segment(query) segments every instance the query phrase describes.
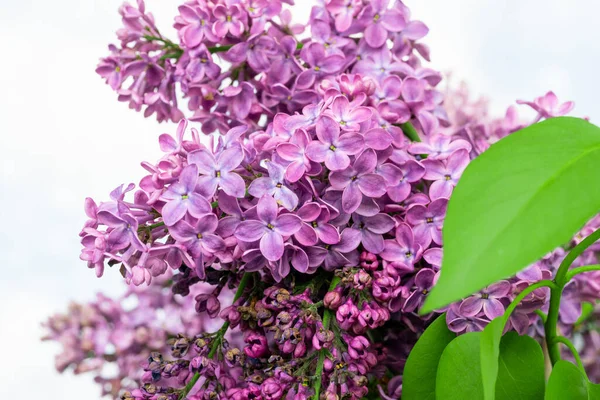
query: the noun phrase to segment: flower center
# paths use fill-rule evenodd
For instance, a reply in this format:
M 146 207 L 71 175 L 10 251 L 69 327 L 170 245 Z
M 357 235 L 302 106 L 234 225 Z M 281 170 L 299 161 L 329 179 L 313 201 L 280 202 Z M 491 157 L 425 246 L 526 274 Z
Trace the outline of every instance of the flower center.
M 187 194 L 185 195 L 180 196 L 182 197 L 182 200 L 185 200 L 189 198 L 189 197 Z
M 484 293 L 481 295 L 482 299 L 487 299 L 489 298 L 489 294 L 485 293 Z
M 340 121 L 340 125 L 343 126 L 347 125 L 346 124 L 346 121 L 342 121 L 344 120 Z
M 121 71 L 121 67 L 120 66 L 116 66 L 115 70 L 116 72 L 120 72 Z
M 221 176 L 221 172 L 219 171 L 215 171 L 215 177 L 220 178 Z
M 451 176 L 449 175 L 445 175 L 445 180 L 447 181 L 451 180 Z
M 335 151 L 336 149 L 337 148 L 333 145 L 330 145 L 329 149 L 332 151 Z
M 355 175 L 351 177 L 351 180 L 354 181 L 358 178 L 356 175 Z
M 201 233 L 199 233 L 196 235 L 198 239 L 202 239 L 203 237 Z
M 268 225 L 267 223 L 267 228 L 271 229 L 272 231 L 274 228 L 274 226 L 273 225 L 269 223 Z
M 314 221 L 313 220 L 312 225 L 315 229 L 316 227 L 317 229 L 318 225 L 316 221 Z
M 429 217 L 427 219 L 426 217 L 426 222 L 430 224 L 433 223 L 433 218 Z
M 405 257 L 408 259 L 412 257 L 412 253 L 409 251 L 405 253 Z
M 424 295 L 427 295 L 428 294 L 428 290 L 427 289 L 423 289 L 421 293 Z
M 316 71 L 320 71 L 320 67 L 319 66 L 315 66 L 314 69 Z
M 278 188 L 282 188 L 283 185 L 281 183 L 277 183 L 276 186 Z
M 374 18 L 373 16 L 373 21 L 377 22 L 380 18 L 380 15 L 379 14 L 375 14 Z
M 232 17 L 229 15 L 228 14 L 226 18 L 227 22 L 231 22 L 232 21 Z

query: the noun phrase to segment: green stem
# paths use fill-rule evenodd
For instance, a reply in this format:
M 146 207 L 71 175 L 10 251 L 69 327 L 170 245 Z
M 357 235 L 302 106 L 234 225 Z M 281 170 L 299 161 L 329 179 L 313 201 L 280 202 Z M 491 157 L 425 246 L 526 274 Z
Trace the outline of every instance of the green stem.
M 594 271 L 599 271 L 600 269 L 600 265 L 586 265 L 588 266 L 584 266 L 576 268 L 575 268 L 569 271 L 568 272 L 566 276 L 566 281 L 568 282 L 575 276 L 582 273 Z
M 319 399 L 322 382 L 322 377 L 326 352 L 324 348 L 320 350 L 315 373 L 316 378 L 315 387 L 315 393 L 312 400 L 317 400 Z M 325 308 L 322 321 L 323 327 L 326 331 L 329 328 L 330 322 L 333 315 L 332 311 L 326 308 Z M 333 291 L 340 281 L 341 279 L 340 277 L 334 276 L 329 287 L 329 291 Z
M 226 321 L 218 331 L 216 332 L 214 340 L 211 346 L 211 349 L 208 355 L 208 359 L 212 359 L 218 350 L 221 346 L 223 338 L 228 329 L 230 325 L 230 321 Z M 237 290 L 234 296 L 232 303 L 233 304 L 241 297 L 252 275 L 252 273 L 245 272 L 240 282 Z M 185 387 L 179 396 L 179 400 L 185 399 L 188 393 L 192 390 L 194 386 L 200 378 L 200 375 L 197 371 L 192 378 Z
M 416 142 L 421 142 L 421 140 L 418 134 L 418 133 L 414 127 L 411 122 L 405 122 L 407 123 L 400 124 L 400 126 L 403 132 L 411 141 Z
M 553 343 L 557 345 L 560 343 L 564 344 L 571 352 L 579 368 L 585 377 L 587 379 L 589 378 L 588 377 L 583 364 L 579 355 L 576 349 L 569 339 L 565 337 L 561 336 L 557 336 L 553 338 Z
M 599 228 L 573 248 L 562 261 L 554 279 L 556 287 L 551 289 L 551 294 L 548 315 L 545 326 L 546 341 L 551 362 L 553 366 L 561 359 L 558 344 L 554 339 L 558 336 L 557 331 L 560 303 L 564 286 L 568 283 L 569 275 L 574 276 L 574 273 L 569 274 L 569 269 L 572 263 L 590 246 L 600 239 L 600 230 Z
M 525 288 L 522 292 L 519 293 L 507 308 L 505 314 L 505 319 L 508 320 L 508 318 L 521 301 L 530 294 L 534 291 L 538 289 L 543 287 L 556 288 L 556 284 L 552 281 L 548 280 L 543 280 Z
M 586 249 L 597 241 L 600 237 L 600 228 L 591 234 L 573 248 L 561 263 L 558 270 L 555 278 L 555 282 L 559 285 L 563 286 L 568 282 L 565 278 L 567 274 L 569 268 L 576 258 L 580 256 Z

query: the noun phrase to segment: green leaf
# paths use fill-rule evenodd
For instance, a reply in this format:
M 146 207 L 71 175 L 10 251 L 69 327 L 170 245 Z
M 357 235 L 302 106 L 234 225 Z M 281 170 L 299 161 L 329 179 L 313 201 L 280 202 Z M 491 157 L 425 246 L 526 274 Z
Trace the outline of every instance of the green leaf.
M 442 353 L 446 347 L 457 336 L 447 328 L 446 319 L 446 314 L 443 314 L 434 321 L 425 331 L 419 339 L 411 351 L 408 358 L 404 369 L 402 395 L 403 400 L 435 400 L 436 375 L 439 362 Z
M 588 382 L 576 366 L 567 361 L 559 360 L 554 366 L 547 385 L 546 391 L 545 400 L 596 400 L 592 397 L 588 397 Z
M 480 351 L 481 365 L 486 367 L 481 369 L 484 391 L 484 400 L 494 400 L 495 396 L 497 379 L 499 366 L 500 345 L 505 324 L 505 317 L 501 316 L 490 322 L 484 329 L 481 335 L 480 346 Z
M 600 186 L 597 171 L 600 160 L 600 129 L 581 118 L 553 118 L 531 126 L 502 139 L 470 163 L 451 196 L 443 229 L 444 253 L 440 278 L 430 294 L 421 312 L 427 313 L 473 293 L 493 282 L 511 276 L 558 246 L 567 242 L 578 229 L 600 209 Z M 573 195 L 585 189 L 586 196 Z
M 481 332 L 474 332 L 461 335 L 450 342 L 443 352 L 439 362 L 436 379 L 436 400 L 448 400 L 483 399 L 483 387 L 481 377 L 480 342 Z
M 590 382 L 588 382 L 588 399 L 591 400 L 600 400 L 600 384 L 594 384 Z
M 497 364 L 499 364 L 498 377 L 495 390 L 496 400 L 543 400 L 545 388 L 545 364 L 543 352 L 539 344 L 532 338 L 528 336 L 521 336 L 515 332 L 508 332 L 502 339 L 500 346 L 500 353 Z M 483 370 L 487 369 L 487 365 L 483 364 Z

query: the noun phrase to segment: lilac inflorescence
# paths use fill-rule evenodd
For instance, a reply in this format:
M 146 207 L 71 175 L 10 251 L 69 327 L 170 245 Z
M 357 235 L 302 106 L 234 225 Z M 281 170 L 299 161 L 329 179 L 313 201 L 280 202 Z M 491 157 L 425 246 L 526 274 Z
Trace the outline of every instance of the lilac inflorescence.
M 128 294 L 140 298 L 138 309 L 126 312 L 117 302 L 105 298 L 50 319 L 48 338 L 62 342 L 65 350 L 57 360 L 57 369 L 98 370 L 103 363 L 117 362 L 119 374 L 110 379 L 96 373 L 106 395 L 127 400 L 274 399 L 400 398 L 402 390 L 402 370 L 409 351 L 434 315 L 418 316 L 419 310 L 438 277 L 443 253 L 442 228 L 450 194 L 468 163 L 492 143 L 526 126 L 511 107 L 501 119 L 489 118 L 485 101 L 469 99 L 466 87 L 440 89 L 441 74 L 423 65 L 429 58 L 429 49 L 419 41 L 429 32 L 401 1 L 330 0 L 312 8 L 308 25 L 292 24 L 288 0 L 186 1 L 175 20 L 179 44 L 162 37 L 142 0 L 136 6 L 125 4 L 120 10 L 125 27 L 118 32 L 120 46 L 110 46 L 111 55 L 101 61 L 97 71 L 131 108 L 179 123 L 174 136 L 165 133 L 158 138 L 163 155 L 157 162 L 142 162 L 146 174 L 135 189 L 133 184 L 117 186 L 106 203 L 87 199 L 84 208 L 89 219 L 80 234 L 83 246 L 81 259 L 101 277 L 108 267 L 118 265 L 128 287 Z M 513 298 L 530 284 L 552 277 L 566 250 L 561 247 L 512 278 L 494 284 L 444 310 L 449 329 L 457 333 L 477 331 L 503 312 Z M 578 330 L 583 341 L 600 344 L 591 324 L 578 322 L 582 303 L 596 301 L 600 274 L 577 277 L 565 291 L 560 320 L 563 331 Z M 537 337 L 543 333 L 536 311 L 547 308 L 548 290 L 542 288 L 529 295 L 510 317 L 510 328 Z M 573 103 L 560 104 L 551 91 L 532 102 L 521 102 L 536 111 L 536 120 L 569 113 Z M 181 91 L 190 111 L 188 120 L 177 106 L 177 88 Z M 600 219 L 593 220 L 573 240 L 573 244 L 600 225 Z M 597 262 L 593 247 L 576 262 L 580 265 Z M 201 131 L 188 127 L 188 121 L 201 122 Z M 140 329 L 148 330 L 139 344 L 135 336 Z M 595 357 L 591 350 L 583 355 L 587 363 Z M 160 327 L 160 309 L 169 315 Z M 107 343 L 117 351 L 107 354 Z

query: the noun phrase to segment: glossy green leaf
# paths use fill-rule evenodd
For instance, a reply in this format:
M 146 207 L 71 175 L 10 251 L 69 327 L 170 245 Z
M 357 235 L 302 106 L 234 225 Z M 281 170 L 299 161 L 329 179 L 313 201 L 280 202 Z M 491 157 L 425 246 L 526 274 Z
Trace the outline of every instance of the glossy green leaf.
M 456 338 L 450 342 L 443 352 L 439 362 L 436 379 L 436 400 L 450 400 L 483 399 L 483 388 L 481 376 L 480 343 L 481 332 L 474 332 L 465 334 Z
M 509 332 L 503 336 L 500 345 L 500 352 L 497 364 L 499 365 L 497 382 L 495 390 L 496 400 L 543 400 L 545 389 L 545 364 L 543 352 L 541 346 L 532 338 L 528 336 L 521 336 L 515 332 Z M 483 364 L 483 371 L 489 366 Z
M 524 129 L 497 142 L 469 164 L 450 199 L 443 229 L 444 252 L 440 277 L 421 311 L 426 313 L 469 295 L 498 280 L 511 276 L 558 246 L 567 242 L 578 229 L 600 209 L 600 178 L 596 172 L 600 161 L 600 128 L 582 119 L 563 117 L 547 120 Z M 586 196 L 576 196 L 580 191 L 585 191 Z
M 576 366 L 567 361 L 562 360 L 557 362 L 554 366 L 547 385 L 546 391 L 545 400 L 591 400 L 592 398 L 588 397 L 588 382 Z
M 445 313 L 439 317 L 426 329 L 413 348 L 409 355 L 404 369 L 402 395 L 403 400 L 435 400 L 436 375 L 440 358 L 445 348 L 457 336 L 447 328 Z
M 482 369 L 482 378 L 484 389 L 484 400 L 494 400 L 496 384 L 498 373 L 499 365 L 500 345 L 505 324 L 504 316 L 495 319 L 488 324 L 482 332 L 480 344 L 481 348 L 480 352 L 481 364 L 486 367 Z

